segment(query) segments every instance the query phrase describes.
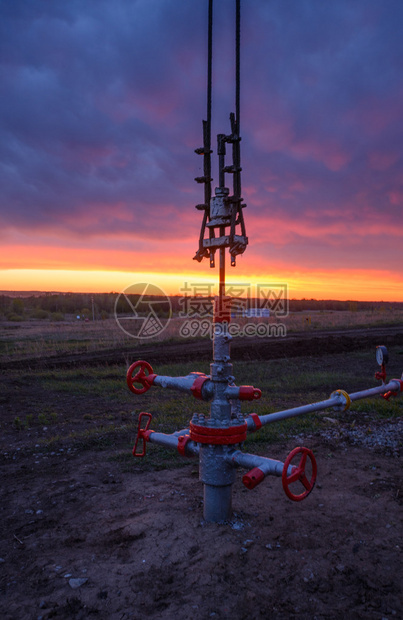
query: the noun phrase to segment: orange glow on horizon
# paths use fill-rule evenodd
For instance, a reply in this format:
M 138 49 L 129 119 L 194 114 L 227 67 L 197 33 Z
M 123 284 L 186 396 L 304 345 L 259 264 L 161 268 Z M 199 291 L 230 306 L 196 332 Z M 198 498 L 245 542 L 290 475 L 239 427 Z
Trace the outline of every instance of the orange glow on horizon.
M 208 260 L 199 264 L 192 260 L 195 248 L 195 241 L 186 238 L 181 241 L 180 253 L 173 253 L 170 242 L 158 240 L 130 249 L 122 245 L 117 249 L 104 243 L 104 248 L 94 247 L 59 247 L 53 244 L 9 243 L 0 256 L 0 291 L 112 292 L 120 292 L 132 284 L 146 282 L 157 285 L 169 295 L 181 294 L 180 289 L 187 283 L 212 284 L 215 292 L 218 279 L 218 268 L 210 270 Z M 334 269 L 305 268 L 280 253 L 276 259 L 271 258 L 269 269 L 263 254 L 254 254 L 253 249 L 246 254 L 238 257 L 236 269 L 232 269 L 227 261 L 226 280 L 228 284 L 284 283 L 288 284 L 289 298 L 295 298 L 370 301 L 403 301 L 403 274 L 397 270 L 344 268 Z
M 0 271 L 0 291 L 77 292 L 97 293 L 108 292 L 120 292 L 130 285 L 141 282 L 148 282 L 158 286 L 169 295 L 181 295 L 181 289 L 187 283 L 192 286 L 196 284 L 213 285 L 212 292 L 216 293 L 218 270 L 195 270 L 179 273 L 163 273 L 154 271 L 82 270 L 40 269 L 10 269 Z M 262 284 L 287 284 L 289 299 L 295 298 L 370 301 L 394 301 L 403 302 L 403 280 L 393 273 L 384 271 L 350 270 L 345 269 L 329 271 L 312 270 L 308 271 L 298 271 L 282 268 L 275 277 L 269 274 L 247 274 L 245 269 L 228 273 L 226 280 L 228 285 L 235 284 L 251 285 Z

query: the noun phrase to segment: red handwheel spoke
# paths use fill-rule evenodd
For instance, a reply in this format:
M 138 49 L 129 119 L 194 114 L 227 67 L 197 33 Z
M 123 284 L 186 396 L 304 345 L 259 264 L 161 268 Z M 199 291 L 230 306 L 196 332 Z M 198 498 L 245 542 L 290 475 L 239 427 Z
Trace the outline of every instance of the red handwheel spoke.
M 295 469 L 291 475 L 287 477 L 287 484 L 290 484 L 299 480 L 300 479 L 301 471 L 299 468 L 295 468 Z
M 138 383 L 143 384 L 142 379 L 146 376 L 145 373 L 140 370 L 136 375 L 132 377 L 132 384 Z
M 298 466 L 301 471 L 305 471 L 306 462 L 307 458 L 307 453 L 303 453 L 300 461 L 299 466 Z
M 300 478 L 301 483 L 302 483 L 306 490 L 311 491 L 312 487 L 311 483 L 310 483 L 305 474 L 303 474 Z

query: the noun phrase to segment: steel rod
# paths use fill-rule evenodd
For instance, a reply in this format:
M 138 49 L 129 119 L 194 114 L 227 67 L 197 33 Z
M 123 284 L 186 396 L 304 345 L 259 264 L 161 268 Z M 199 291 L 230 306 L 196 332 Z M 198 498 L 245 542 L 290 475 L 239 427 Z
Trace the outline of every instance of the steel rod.
M 326 400 L 310 404 L 273 413 L 265 415 L 259 417 L 262 426 L 271 423 L 276 422 L 280 420 L 314 412 L 317 411 L 341 404 L 341 399 L 338 397 L 333 397 Z M 247 418 L 248 428 L 254 429 L 254 424 L 251 418 Z
M 237 465 L 246 469 L 257 467 L 266 475 L 275 475 L 281 478 L 284 466 L 284 463 L 280 461 L 264 457 L 242 452 L 239 449 L 227 455 L 227 460 L 231 462 L 235 465 Z M 293 466 L 291 464 L 286 472 L 291 475 Z
M 311 413 L 336 406 L 341 406 L 346 403 L 342 395 L 338 395 L 325 400 L 289 409 L 265 415 L 259 417 L 262 426 L 271 423 L 281 420 L 305 414 Z M 387 384 L 357 392 L 348 395 L 351 401 L 353 401 L 379 394 L 385 393 L 389 391 L 396 391 L 400 390 L 400 382 L 397 380 L 392 380 Z M 248 430 L 255 430 L 255 425 L 252 418 L 247 418 Z
M 212 99 L 212 36 L 213 14 L 213 0 L 209 0 L 208 15 L 208 61 L 207 84 L 207 116 L 208 138 L 208 143 L 209 149 L 211 146 L 211 121 Z
M 196 380 L 199 376 L 204 376 L 197 373 L 192 373 L 186 376 L 174 377 L 161 375 L 157 375 L 154 379 L 152 385 L 164 388 L 172 389 L 183 392 L 191 394 L 191 389 L 194 384 Z
M 225 294 L 225 248 L 220 248 L 219 253 L 220 251 L 219 280 L 219 304 L 220 312 L 224 311 L 223 310 L 223 302 Z
M 178 437 L 186 433 L 181 432 L 171 434 L 167 434 L 156 432 L 152 432 L 149 437 L 149 442 L 157 444 L 169 448 L 178 449 Z M 194 441 L 189 441 L 186 446 L 186 451 L 190 454 L 197 455 L 199 452 L 199 447 Z
M 213 0 L 209 0 L 208 17 L 208 60 L 207 83 L 207 117 L 204 140 L 204 174 L 206 179 L 205 184 L 205 199 L 204 201 L 207 208 L 204 215 L 210 215 L 211 185 L 211 129 L 212 107 L 212 39 L 213 17 Z M 210 238 L 213 233 L 213 231 L 210 231 Z M 207 216 L 204 222 L 206 225 Z
M 365 398 L 371 396 L 388 392 L 389 391 L 400 391 L 400 382 L 397 380 L 390 380 L 389 383 L 365 390 L 356 392 L 349 394 L 351 400 L 353 401 Z
M 236 119 L 238 135 L 240 134 L 240 0 L 236 0 L 236 41 L 235 45 L 236 49 L 236 59 L 235 78 L 236 88 L 235 99 Z

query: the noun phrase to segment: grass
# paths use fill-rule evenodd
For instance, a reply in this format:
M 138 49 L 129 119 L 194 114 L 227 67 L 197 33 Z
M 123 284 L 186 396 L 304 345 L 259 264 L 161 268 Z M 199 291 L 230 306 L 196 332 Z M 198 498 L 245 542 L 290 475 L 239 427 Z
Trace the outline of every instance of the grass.
M 161 335 L 145 340 L 137 340 L 129 336 L 122 331 L 115 320 L 111 319 L 85 322 L 75 321 L 45 322 L 41 320 L 27 320 L 14 325 L 3 321 L 0 325 L 0 356 L 4 361 L 83 353 L 136 346 L 148 345 L 153 342 L 163 341 L 184 341 L 179 334 L 185 319 L 172 318 Z M 313 333 L 318 330 L 336 330 L 362 327 L 403 324 L 403 310 L 383 308 L 372 311 L 329 311 L 293 313 L 286 317 L 265 319 L 245 318 L 233 319 L 242 327 L 247 323 L 255 323 L 284 324 L 288 333 L 299 332 Z
M 21 439 L 36 430 L 40 432 L 45 425 L 49 430 L 38 439 L 32 439 L 32 453 L 70 447 L 74 452 L 88 450 L 106 450 L 110 452 L 108 457 L 120 463 L 124 471 L 159 469 L 184 466 L 190 461 L 182 458 L 175 452 L 148 443 L 146 459 L 133 459 L 131 452 L 137 430 L 138 413 L 145 410 L 153 415 L 151 428 L 167 434 L 186 427 L 194 411 L 208 414 L 209 404 L 182 393 L 155 387 L 140 397 L 129 393 L 125 381 L 125 367 L 94 367 L 58 371 L 33 371 L 29 376 L 30 383 L 46 397 L 35 413 L 31 411 L 13 418 L 11 425 Z M 285 359 L 262 362 L 234 362 L 234 372 L 238 385 L 253 385 L 262 389 L 262 397 L 259 401 L 243 403 L 242 409 L 245 414 L 254 411 L 261 415 L 329 398 L 331 392 L 339 388 L 352 392 L 377 385 L 373 375 L 377 367 L 372 350 L 315 357 Z M 267 455 L 267 445 L 297 436 L 315 433 L 326 424 L 323 418 L 329 416 L 353 424 L 363 419 L 372 421 L 403 416 L 403 397 L 387 401 L 379 397 L 354 402 L 349 412 L 338 413 L 328 410 L 295 418 L 264 426 L 259 432 L 249 435 L 244 446 L 245 451 Z M 174 363 L 160 366 L 154 370 L 161 375 L 181 376 L 196 370 L 209 374 L 209 363 Z M 402 356 L 398 355 L 401 347 L 391 347 L 388 377 L 400 377 Z
M 88 322 L 71 322 L 44 323 L 38 320 L 26 321 L 18 325 L 18 329 L 10 329 L 8 324 L 3 325 L 0 332 L 0 354 L 4 360 L 20 359 L 34 357 L 39 357 L 75 353 L 82 353 L 110 348 L 119 347 L 130 342 L 129 337 L 124 335 L 114 320 L 110 319 L 106 321 Z
M 153 415 L 151 428 L 167 434 L 187 426 L 194 412 L 208 414 L 209 404 L 179 392 L 154 387 L 140 397 L 128 392 L 125 380 L 126 368 L 122 366 L 82 367 L 77 369 L 45 370 L 31 370 L 23 375 L 16 371 L 7 371 L 0 405 L 19 397 L 18 405 L 9 409 L 9 417 L 0 416 L 0 429 L 17 431 L 18 441 L 32 444 L 30 450 L 51 450 L 58 446 L 69 447 L 75 451 L 107 449 L 123 468 L 143 470 L 182 466 L 189 462 L 175 453 L 151 444 L 147 446 L 147 459 L 132 459 L 131 450 L 136 433 L 139 412 L 146 411 Z M 254 411 L 261 415 L 325 399 L 337 388 L 351 392 L 378 385 L 373 373 L 378 369 L 373 351 L 364 350 L 349 353 L 254 362 L 233 361 L 236 385 L 253 385 L 263 390 L 260 401 L 242 403 L 242 412 L 247 413 Z M 136 341 L 124 334 L 112 318 L 107 321 L 67 323 L 44 323 L 40 321 L 27 321 L 11 326 L 6 324 L 0 333 L 0 353 L 4 360 L 93 351 L 137 345 Z M 268 425 L 257 433 L 249 435 L 245 445 L 245 451 L 264 453 L 268 444 L 304 434 L 311 434 L 323 427 L 325 416 L 337 417 L 345 422 L 360 420 L 365 415 L 374 420 L 401 416 L 403 412 L 403 397 L 386 401 L 381 396 L 353 403 L 351 411 L 341 414 L 329 410 Z M 386 310 L 382 312 L 334 312 L 300 313 L 291 315 L 284 320 L 288 331 L 311 331 L 403 322 L 403 312 Z M 189 362 L 160 365 L 153 370 L 160 375 L 179 376 L 195 371 L 210 373 L 209 362 Z M 401 347 L 391 347 L 388 377 L 401 377 L 403 363 Z M 178 339 L 180 319 L 173 319 L 163 334 L 163 338 Z M 262 319 L 247 319 L 258 322 Z M 311 315 L 310 323 L 305 320 Z
M 102 396 L 107 399 L 119 399 L 125 392 L 126 386 L 122 384 L 122 369 L 114 367 L 113 369 L 101 367 L 88 368 L 78 370 L 74 369 L 64 369 L 57 371 L 45 371 L 36 373 L 42 384 L 45 390 L 51 389 L 60 393 L 73 394 L 82 398 Z

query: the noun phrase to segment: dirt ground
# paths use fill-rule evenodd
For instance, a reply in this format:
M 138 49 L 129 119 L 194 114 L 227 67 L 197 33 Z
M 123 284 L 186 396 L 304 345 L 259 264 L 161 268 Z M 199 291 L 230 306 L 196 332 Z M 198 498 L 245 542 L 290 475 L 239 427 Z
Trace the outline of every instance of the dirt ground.
M 151 472 L 122 472 L 118 464 L 108 461 L 105 451 L 68 456 L 63 451 L 36 462 L 22 454 L 3 468 L 0 558 L 0 604 L 3 619 L 89 618 L 135 619 L 146 618 L 342 618 L 401 618 L 401 605 L 401 469 L 397 458 L 375 450 L 331 445 L 326 441 L 311 438 L 307 443 L 314 450 L 318 463 L 318 485 L 304 502 L 293 503 L 283 494 L 280 478 L 269 478 L 251 492 L 242 486 L 239 474 L 233 493 L 233 520 L 227 524 L 208 524 L 202 521 L 202 489 L 195 460 L 184 468 Z M 268 456 L 282 460 L 296 442 L 275 446 Z
M 21 433 L 9 425 L 3 428 L 0 440 L 1 486 L 0 521 L 0 617 L 8 620 L 102 618 L 116 620 L 148 618 L 179 619 L 320 619 L 333 618 L 387 620 L 402 618 L 401 584 L 403 580 L 401 558 L 402 539 L 401 504 L 403 494 L 398 444 L 402 445 L 402 420 L 385 418 L 376 422 L 370 437 L 397 437 L 392 450 L 384 441 L 365 441 L 367 424 L 343 434 L 342 428 L 277 442 L 266 449 L 265 455 L 283 461 L 292 448 L 302 444 L 314 450 L 318 465 L 317 485 L 303 502 L 291 502 L 285 495 L 279 478 L 269 477 L 251 492 L 242 485 L 240 470 L 233 488 L 233 519 L 227 524 L 208 524 L 203 521 L 202 486 L 198 479 L 198 461 L 189 459 L 184 466 L 161 470 L 145 470 L 139 458 L 122 462 L 115 458 L 122 447 L 103 445 L 101 449 L 76 449 L 73 442 L 60 444 L 49 450 L 32 449 L 38 439 L 34 431 Z M 41 410 L 50 396 L 37 391 L 28 374 L 0 375 L 0 404 L 2 419 L 31 404 Z M 67 394 L 59 396 L 58 407 L 68 412 L 89 406 Z M 161 448 L 149 445 L 149 457 Z M 116 420 L 122 406 L 116 403 Z M 41 426 L 37 436 L 47 434 Z

